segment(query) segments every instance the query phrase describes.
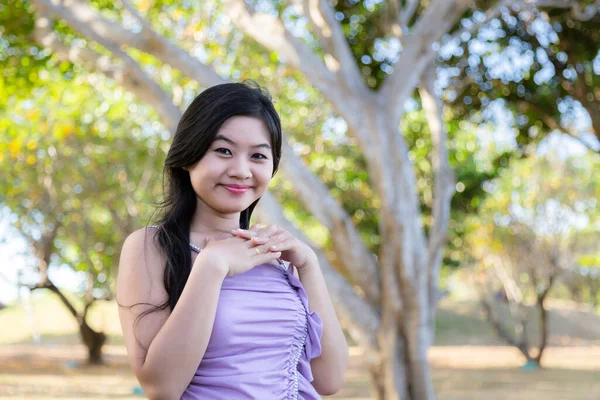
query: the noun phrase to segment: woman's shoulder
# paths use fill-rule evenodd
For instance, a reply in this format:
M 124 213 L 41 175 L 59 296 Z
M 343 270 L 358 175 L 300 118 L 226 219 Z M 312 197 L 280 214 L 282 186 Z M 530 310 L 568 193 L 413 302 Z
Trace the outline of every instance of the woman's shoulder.
M 122 252 L 131 253 L 142 255 L 150 256 L 150 258 L 154 260 L 162 256 L 157 242 L 155 238 L 157 231 L 154 226 L 150 226 L 141 228 L 131 233 L 125 240 L 122 248 Z
M 166 260 L 159 248 L 158 243 L 155 239 L 156 230 L 145 227 L 132 232 L 126 239 L 123 244 L 120 257 L 119 268 L 119 278 L 117 284 L 122 283 L 128 286 L 137 282 L 143 286 L 157 282 L 162 282 L 162 276 Z

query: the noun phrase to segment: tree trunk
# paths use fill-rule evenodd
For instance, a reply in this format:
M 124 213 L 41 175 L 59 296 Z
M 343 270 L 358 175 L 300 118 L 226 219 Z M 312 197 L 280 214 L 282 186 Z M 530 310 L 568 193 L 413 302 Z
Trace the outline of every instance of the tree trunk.
M 371 392 L 373 397 L 378 400 L 387 400 L 394 399 L 411 400 L 416 399 L 410 394 L 409 377 L 408 373 L 409 369 L 408 361 L 404 352 L 404 340 L 402 336 L 398 334 L 398 330 L 392 326 L 387 329 L 382 327 L 378 335 L 378 342 L 381 350 L 370 359 L 376 359 L 377 362 L 366 365 L 371 378 Z
M 516 338 L 511 335 L 498 316 L 494 312 L 490 303 L 485 298 L 485 294 L 480 293 L 480 303 L 483 309 L 485 317 L 492 326 L 498 336 L 509 344 L 516 347 L 526 359 L 528 362 L 533 360 L 529 352 L 529 344 L 526 332 L 526 321 L 522 321 L 523 331 L 520 338 Z
M 91 302 L 86 306 L 84 313 L 79 313 L 71 303 L 64 295 L 61 290 L 48 280 L 45 286 L 58 295 L 63 304 L 67 307 L 73 317 L 78 321 L 80 332 L 80 337 L 88 349 L 88 364 L 102 364 L 102 347 L 106 341 L 106 335 L 102 332 L 96 332 L 87 324 L 87 310 L 91 307 Z
M 592 306 L 594 307 L 594 309 L 598 307 L 599 304 L 598 293 L 600 286 L 600 280 L 597 280 L 597 278 L 589 278 L 589 294 Z
M 85 319 L 80 323 L 80 335 L 82 339 L 88 350 L 88 363 L 91 365 L 99 365 L 104 363 L 102 355 L 102 348 L 106 341 L 107 337 L 103 332 L 97 332 L 92 329 L 87 323 Z
M 539 309 L 540 313 L 540 319 L 539 323 L 540 333 L 540 344 L 538 353 L 534 359 L 538 366 L 541 366 L 541 360 L 545 349 L 547 345 L 548 336 L 549 332 L 548 325 L 548 312 L 545 306 L 545 295 L 539 298 L 536 305 Z
M 366 365 L 370 376 L 371 391 L 373 398 L 379 400 L 407 400 L 436 399 L 430 379 L 430 369 L 426 354 L 422 353 L 422 357 L 410 356 L 407 352 L 406 340 L 398 327 L 387 330 L 383 326 L 378 336 L 381 350 L 378 354 L 368 357 L 379 361 Z

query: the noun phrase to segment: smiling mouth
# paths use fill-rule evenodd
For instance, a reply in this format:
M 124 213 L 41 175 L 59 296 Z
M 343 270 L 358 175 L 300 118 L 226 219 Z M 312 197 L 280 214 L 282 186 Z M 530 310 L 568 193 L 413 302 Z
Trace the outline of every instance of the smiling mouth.
M 242 194 L 249 190 L 251 188 L 250 186 L 242 185 L 222 185 L 223 187 L 229 191 L 234 194 Z

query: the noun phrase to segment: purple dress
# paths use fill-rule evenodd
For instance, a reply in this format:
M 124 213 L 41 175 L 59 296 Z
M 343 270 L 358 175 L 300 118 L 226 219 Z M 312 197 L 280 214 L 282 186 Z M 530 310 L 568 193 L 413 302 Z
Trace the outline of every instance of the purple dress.
M 313 379 L 310 364 L 311 359 L 321 355 L 322 321 L 316 312 L 309 312 L 307 294 L 301 283 L 293 274 L 292 265 L 286 267 L 282 262 L 278 265 L 259 265 L 241 274 L 225 278 L 222 284 L 213 330 L 204 356 L 192 380 L 180 399 L 186 400 L 197 399 L 207 400 L 276 399 L 299 399 L 306 400 L 321 399 L 311 383 Z M 196 246 L 190 245 L 193 250 L 200 251 Z

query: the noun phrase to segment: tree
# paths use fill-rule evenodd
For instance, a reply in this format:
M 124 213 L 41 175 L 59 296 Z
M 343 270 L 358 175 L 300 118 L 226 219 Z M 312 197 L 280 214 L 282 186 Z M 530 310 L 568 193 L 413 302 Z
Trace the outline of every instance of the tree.
M 592 255 L 589 255 L 580 257 L 576 265 L 568 272 L 565 283 L 574 299 L 581 302 L 588 302 L 596 310 L 600 304 L 600 257 L 592 252 Z
M 446 52 L 444 61 L 452 72 L 445 98 L 452 103 L 457 115 L 466 115 L 475 110 L 485 110 L 490 104 L 500 101 L 511 113 L 516 125 L 516 140 L 519 152 L 527 153 L 526 145 L 538 143 L 555 130 L 571 135 L 593 151 L 600 152 L 600 122 L 599 118 L 600 102 L 596 94 L 600 83 L 599 74 L 595 65 L 600 47 L 598 43 L 599 33 L 597 27 L 600 20 L 597 2 L 539 1 L 545 7 L 541 9 L 506 7 L 483 29 L 477 34 L 452 39 L 460 51 Z M 514 65 L 507 68 L 507 59 Z
M 116 100 L 114 91 L 106 87 L 103 76 L 78 76 L 68 67 L 54 66 L 43 56 L 39 69 L 32 68 L 26 76 L 33 76 L 42 82 L 28 86 L 14 78 L 20 68 L 10 68 L 10 59 L 0 83 L 6 90 L 0 109 L 0 126 L 4 127 L 0 144 L 0 172 L 5 179 L 0 180 L 0 201 L 18 216 L 15 226 L 30 245 L 35 261 L 28 285 L 31 290 L 47 289 L 55 294 L 77 322 L 81 338 L 88 350 L 88 361 L 93 364 L 102 363 L 102 349 L 107 336 L 89 325 L 88 312 L 98 300 L 108 300 L 113 298 L 113 278 L 123 240 L 139 223 L 149 189 L 158 192 L 151 173 L 157 170 L 157 159 L 147 157 L 148 152 L 157 152 L 149 144 L 153 139 L 138 139 L 131 132 L 141 133 L 139 123 L 143 116 L 135 118 L 127 116 L 128 100 Z M 82 304 L 73 300 L 51 278 L 51 270 L 60 266 L 67 266 L 84 274 L 81 292 Z M 118 132 L 125 132 L 125 137 L 119 136 Z
M 282 169 L 306 208 L 329 232 L 332 248 L 346 272 L 344 277 L 336 271 L 323 252 L 319 251 L 321 265 L 345 327 L 366 351 L 366 360 L 377 398 L 430 399 L 435 397 L 426 353 L 433 340 L 435 310 L 439 296 L 438 280 L 445 243 L 454 179 L 449 165 L 442 105 L 434 85 L 436 78 L 434 63 L 439 41 L 446 34 L 460 35 L 466 30 L 456 25 L 460 18 L 469 15 L 468 0 L 403 1 L 392 7 L 394 23 L 382 39 L 385 46 L 393 36 L 398 38 L 402 50 L 398 61 L 389 67 L 384 80 L 376 90 L 363 77 L 338 19 L 339 15 L 326 0 L 308 0 L 292 4 L 227 0 L 223 5 L 228 18 L 217 19 L 214 9 L 207 14 L 223 27 L 233 21 L 239 30 L 269 51 L 278 63 L 299 71 L 310 84 L 322 94 L 347 125 L 349 134 L 362 150 L 374 197 L 373 204 L 379 212 L 378 234 L 381 238 L 377 258 L 367 247 L 348 213 L 286 141 Z M 177 97 L 155 72 L 157 66 L 169 66 L 205 88 L 228 80 L 229 64 L 215 57 L 195 56 L 190 52 L 204 49 L 194 41 L 211 36 L 189 5 L 179 8 L 167 1 L 141 2 L 136 6 L 125 0 L 112 4 L 102 2 L 35 0 L 36 16 L 35 39 L 58 58 L 105 74 L 156 110 L 168 131 L 173 132 L 182 112 L 172 99 Z M 427 232 L 422 224 L 417 179 L 404 136 L 399 128 L 406 103 L 420 84 L 418 90 L 428 120 L 433 148 L 430 155 L 434 179 L 431 223 Z M 267 193 L 261 202 L 261 217 L 293 230 L 274 197 Z M 484 22 L 499 12 L 500 6 L 511 3 L 533 4 L 514 0 L 500 2 L 489 10 Z M 73 30 L 68 33 L 54 28 L 55 24 Z M 74 36 L 82 37 L 87 42 L 72 42 Z M 303 28 L 303 23 L 310 27 L 310 33 Z M 365 2 L 367 8 L 376 6 Z
M 533 157 L 514 164 L 505 175 L 488 184 L 490 195 L 483 204 L 480 215 L 470 217 L 473 230 L 469 243 L 475 268 L 481 303 L 487 317 L 500 337 L 518 348 L 528 362 L 540 365 L 549 338 L 547 300 L 554 290 L 575 267 L 579 258 L 590 251 L 596 252 L 593 243 L 597 243 L 597 185 L 588 171 L 598 170 L 599 165 L 595 158 L 573 159 L 562 159 L 553 153 L 540 157 Z M 539 322 L 538 339 L 534 339 L 528 328 L 537 317 Z

